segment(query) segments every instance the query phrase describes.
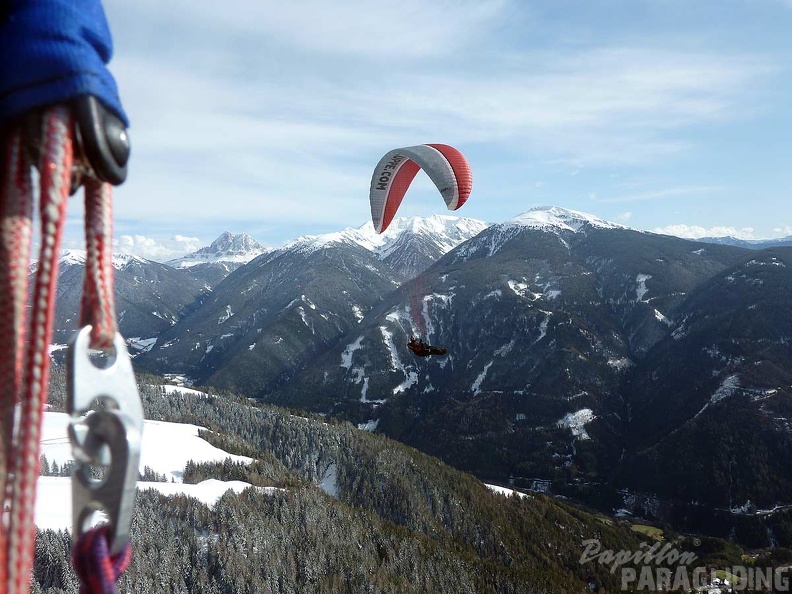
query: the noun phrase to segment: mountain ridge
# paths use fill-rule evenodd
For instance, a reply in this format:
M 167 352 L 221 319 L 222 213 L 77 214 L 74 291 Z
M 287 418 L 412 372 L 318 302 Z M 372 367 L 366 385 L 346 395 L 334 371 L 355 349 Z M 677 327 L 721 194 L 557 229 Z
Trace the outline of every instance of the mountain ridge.
M 757 252 L 734 246 L 708 244 L 629 228 L 566 209 L 545 206 L 498 224 L 480 223 L 482 230 L 448 250 L 416 221 L 405 220 L 399 235 L 374 247 L 360 228 L 297 240 L 243 264 L 211 287 L 196 281 L 201 290 L 150 335 L 135 349 L 139 366 L 161 373 L 185 373 L 201 383 L 277 404 L 337 416 L 403 441 L 487 480 L 529 488 L 538 478 L 554 493 L 578 496 L 585 485 L 599 485 L 593 498 L 615 508 L 634 508 L 644 495 L 722 509 L 749 499 L 764 508 L 786 503 L 786 486 L 792 472 L 769 455 L 790 439 L 792 404 L 784 370 L 789 366 L 789 354 L 778 341 L 792 331 L 782 298 L 792 267 L 785 250 Z M 415 359 L 405 346 L 411 332 L 449 350 L 445 358 Z M 702 471 L 713 452 L 746 466 L 729 487 L 724 471 Z M 751 432 L 734 425 L 723 435 L 716 420 L 730 414 L 745 421 Z M 673 466 L 684 455 L 670 482 L 644 468 Z M 416 275 L 403 265 L 419 246 L 428 249 L 426 261 L 411 260 Z M 729 433 L 746 441 L 744 454 L 734 450 Z M 152 300 L 141 311 L 162 313 Z M 441 231 L 458 219 L 437 219 Z M 159 265 L 169 275 L 190 273 Z M 389 262 L 398 255 L 400 268 Z

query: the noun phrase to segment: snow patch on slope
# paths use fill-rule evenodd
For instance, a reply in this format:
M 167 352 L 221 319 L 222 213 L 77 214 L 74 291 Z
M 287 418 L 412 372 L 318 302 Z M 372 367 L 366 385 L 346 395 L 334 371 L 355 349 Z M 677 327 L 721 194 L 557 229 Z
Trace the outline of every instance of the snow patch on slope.
M 156 337 L 152 338 L 133 337 L 126 339 L 126 343 L 128 347 L 137 351 L 137 354 L 144 353 L 150 351 L 156 343 L 158 339 Z
M 359 324 L 361 322 L 364 317 L 364 313 L 363 315 L 361 308 L 357 305 L 353 305 L 355 306 L 352 306 L 352 311 Z
M 524 279 L 521 281 L 510 280 L 506 283 L 512 291 L 517 295 L 534 301 L 540 298 L 542 294 L 533 292 L 529 288 L 530 285 Z
M 476 379 L 473 383 L 471 387 L 472 392 L 477 396 L 481 391 L 481 385 L 485 378 L 489 369 L 493 363 L 491 360 L 484 368 L 482 372 L 478 375 Z
M 615 370 L 620 372 L 625 370 L 632 366 L 633 364 L 631 360 L 625 357 L 618 358 L 609 358 L 606 363 Z
M 654 309 L 654 312 L 656 320 L 664 324 L 669 327 L 673 326 L 673 322 L 666 317 L 666 316 L 656 309 Z
M 209 397 L 207 393 L 192 389 L 181 386 L 171 385 L 163 385 L 162 388 L 165 394 L 169 395 L 174 393 L 196 397 L 203 398 Z
M 636 277 L 636 281 L 637 285 L 636 292 L 637 301 L 641 302 L 648 291 L 646 285 L 646 281 L 652 278 L 652 276 L 647 274 L 638 274 Z
M 584 426 L 597 418 L 589 407 L 566 415 L 556 423 L 559 428 L 569 428 L 573 436 L 583 440 L 591 439 Z
M 486 483 L 485 482 L 485 486 L 493 492 L 500 495 L 507 497 L 518 496 L 516 497 L 523 498 L 530 497 L 530 495 L 517 491 L 508 488 Z
M 35 524 L 41 530 L 50 529 L 56 531 L 60 530 L 72 532 L 72 500 L 71 479 L 66 477 L 42 476 L 38 478 L 35 511 Z M 212 508 L 228 490 L 238 494 L 252 485 L 242 481 L 222 481 L 215 479 L 208 479 L 197 484 L 154 482 L 137 482 L 137 490 L 153 489 L 167 496 L 183 495 L 194 498 Z M 272 494 L 284 490 L 276 487 L 255 487 L 260 492 Z
M 312 334 L 315 334 L 315 330 L 313 326 L 307 319 L 305 310 L 303 306 L 297 306 L 297 310 L 301 318 L 304 325 L 310 330 L 311 330 Z
M 364 423 L 359 423 L 357 426 L 358 429 L 371 432 L 374 432 L 377 428 L 379 422 L 379 418 L 375 420 L 370 420 Z
M 198 436 L 199 426 L 146 420 L 144 424 L 139 472 L 148 467 L 158 473 L 166 475 L 171 482 L 138 482 L 138 489 L 153 488 L 167 495 L 184 494 L 196 498 L 209 505 L 214 505 L 221 496 L 230 489 L 238 493 L 251 485 L 240 481 L 225 482 L 211 479 L 195 485 L 182 484 L 182 474 L 187 461 L 204 462 L 220 462 L 228 458 L 245 463 L 253 462 L 251 458 L 233 455 L 213 446 Z M 67 477 L 39 477 L 35 511 L 35 522 L 40 529 L 71 530 L 71 479 Z M 67 429 L 71 417 L 65 413 L 44 412 L 41 437 L 41 454 L 46 456 L 49 464 L 55 462 L 61 467 L 73 459 Z M 260 490 L 272 493 L 280 489 L 268 488 Z
M 694 417 L 695 418 L 705 411 L 709 406 L 734 395 L 740 387 L 739 380 L 739 374 L 732 374 L 724 379 L 720 385 L 712 395 L 709 400 Z
M 160 474 L 165 474 L 169 480 L 181 482 L 185 464 L 189 460 L 204 462 L 220 462 L 230 457 L 232 460 L 247 463 L 253 462 L 250 457 L 232 455 L 213 446 L 198 436 L 201 427 L 196 425 L 144 420 L 143 441 L 139 466 L 141 474 L 146 466 Z M 41 453 L 47 456 L 49 463 L 56 462 L 61 466 L 73 458 L 67 430 L 71 417 L 65 413 L 45 412 L 42 426 L 41 441 Z M 165 386 L 166 390 L 173 391 L 179 389 L 175 386 Z
M 337 472 L 337 468 L 335 462 L 329 465 L 318 484 L 319 487 L 326 493 L 334 497 L 338 497 Z
M 362 344 L 363 336 L 359 336 L 355 341 L 347 346 L 342 353 L 341 367 L 348 369 L 352 366 L 352 359 L 354 352 L 360 349 Z
M 232 311 L 231 305 L 227 305 L 223 314 L 222 313 L 218 320 L 218 324 L 222 324 L 224 323 L 234 315 Z
M 448 295 L 433 293 L 434 294 L 424 296 L 422 300 L 422 310 L 421 314 L 423 318 L 427 336 L 431 336 L 434 332 L 434 329 L 430 315 L 430 310 L 433 303 L 437 304 L 433 307 L 446 307 L 450 305 L 455 295 L 453 293 Z
M 400 358 L 392 334 L 389 329 L 384 326 L 380 326 L 379 329 L 383 337 L 383 341 L 388 349 L 390 358 L 390 369 L 403 373 L 405 377 L 404 381 L 392 390 L 393 394 L 397 394 L 403 392 L 413 385 L 417 383 L 418 379 L 417 373 L 412 370 L 407 370 Z
M 539 326 L 540 334 L 534 342 L 534 345 L 540 341 L 547 335 L 547 331 L 550 318 L 552 314 L 551 312 L 545 312 L 546 316 Z
M 494 353 L 494 355 L 499 356 L 505 356 L 509 354 L 512 350 L 516 343 L 516 339 L 511 339 L 510 342 L 497 349 Z

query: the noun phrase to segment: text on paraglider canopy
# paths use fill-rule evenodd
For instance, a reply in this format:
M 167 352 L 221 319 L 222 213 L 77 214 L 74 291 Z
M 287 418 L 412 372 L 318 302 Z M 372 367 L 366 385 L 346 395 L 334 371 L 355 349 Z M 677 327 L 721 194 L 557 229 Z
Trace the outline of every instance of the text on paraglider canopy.
M 378 178 L 376 188 L 378 190 L 386 190 L 389 182 L 393 174 L 392 170 L 396 170 L 401 162 L 406 158 L 401 155 L 394 155 L 392 159 L 385 165 Z

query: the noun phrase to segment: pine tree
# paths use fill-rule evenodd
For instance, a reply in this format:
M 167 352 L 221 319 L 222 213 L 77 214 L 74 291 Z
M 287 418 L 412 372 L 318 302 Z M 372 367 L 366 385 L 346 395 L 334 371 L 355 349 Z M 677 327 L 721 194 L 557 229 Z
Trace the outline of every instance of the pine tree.
M 40 459 L 40 476 L 50 476 L 50 466 L 47 458 L 45 454 L 41 454 Z

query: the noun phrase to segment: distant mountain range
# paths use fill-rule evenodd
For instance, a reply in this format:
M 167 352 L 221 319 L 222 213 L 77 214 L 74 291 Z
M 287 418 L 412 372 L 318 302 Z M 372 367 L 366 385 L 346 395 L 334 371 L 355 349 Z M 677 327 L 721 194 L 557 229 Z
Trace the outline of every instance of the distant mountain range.
M 210 289 L 204 282 L 185 271 L 163 264 L 128 255 L 118 255 L 113 258 L 115 273 L 116 305 L 120 331 L 129 340 L 154 337 L 173 325 L 193 306 L 197 305 Z M 63 344 L 68 341 L 77 325 L 83 284 L 85 252 L 77 250 L 65 250 L 60 259 L 53 342 Z
M 792 236 L 788 236 L 774 239 L 758 240 L 744 240 L 728 236 L 726 237 L 704 237 L 697 240 L 701 242 L 723 245 L 729 245 L 758 250 L 774 247 L 783 247 L 792 246 Z
M 627 508 L 686 524 L 695 516 L 703 531 L 734 525 L 744 512 L 728 512 L 727 521 L 710 519 L 719 510 L 765 509 L 791 504 L 792 465 L 784 454 L 792 444 L 792 359 L 788 345 L 792 332 L 788 301 L 792 286 L 792 248 L 756 249 L 705 243 L 629 229 L 579 212 L 547 206 L 498 224 L 448 217 L 398 220 L 380 237 L 368 225 L 322 236 L 304 237 L 275 250 L 225 233 L 208 249 L 174 263 L 179 268 L 133 258 L 117 270 L 120 325 L 142 369 L 186 374 L 198 382 L 274 403 L 342 417 L 415 446 L 487 480 L 574 496 L 607 509 Z M 62 266 L 62 290 L 58 297 L 60 341 L 76 312 L 78 261 Z M 448 357 L 416 359 L 405 346 L 410 333 L 449 349 Z M 222 264 L 225 252 L 234 265 L 210 278 L 200 266 Z

